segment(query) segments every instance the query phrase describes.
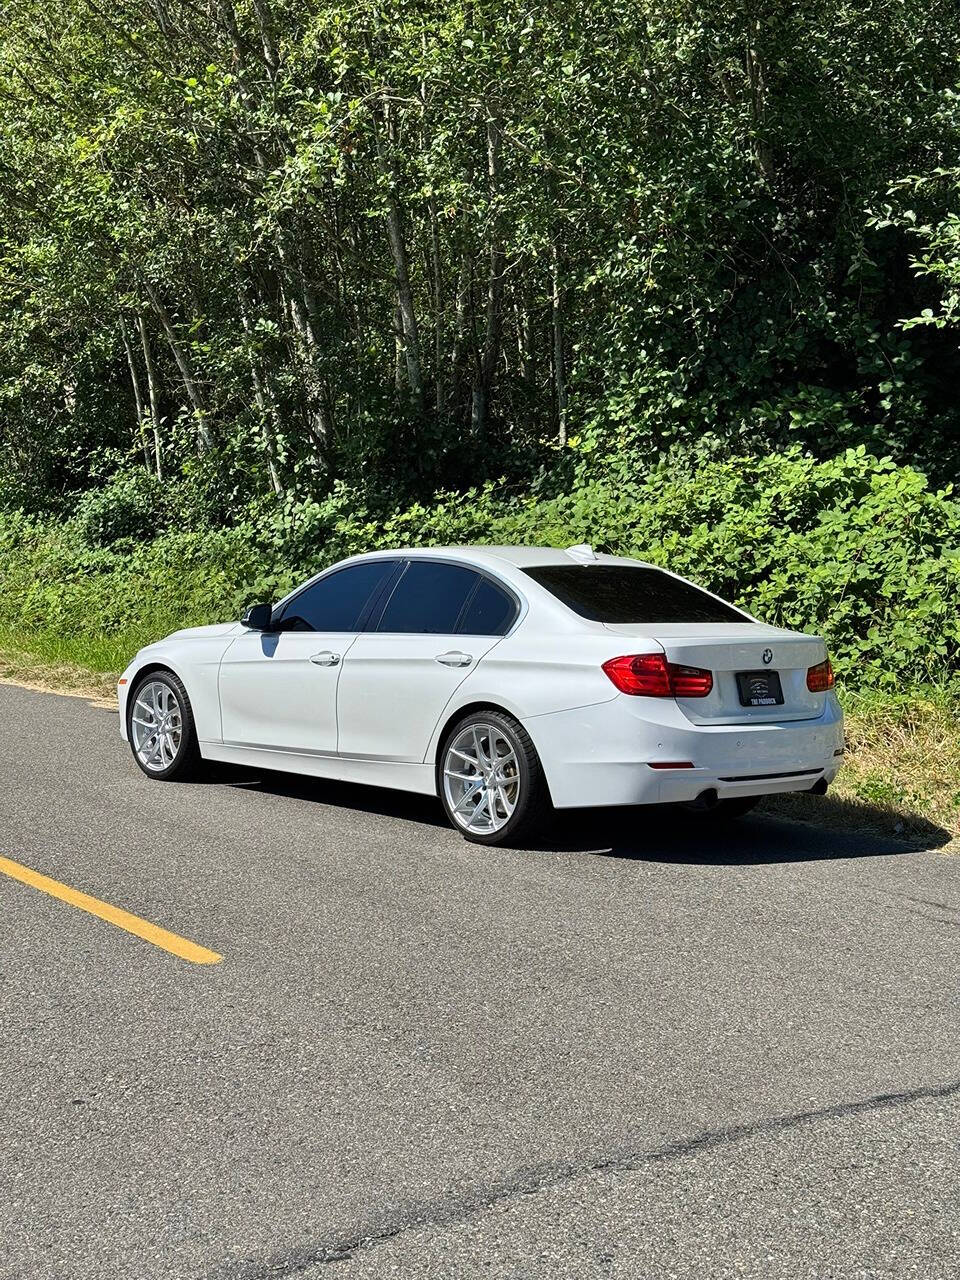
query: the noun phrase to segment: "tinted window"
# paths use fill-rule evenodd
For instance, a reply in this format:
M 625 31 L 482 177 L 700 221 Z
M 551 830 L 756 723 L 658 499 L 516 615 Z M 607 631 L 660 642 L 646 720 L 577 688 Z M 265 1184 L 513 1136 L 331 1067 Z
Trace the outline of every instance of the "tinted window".
M 411 561 L 388 601 L 377 630 L 383 632 L 408 633 L 453 633 L 462 609 L 479 576 L 467 569 L 439 562 Z
M 286 605 L 281 616 L 281 630 L 294 630 L 348 632 L 357 630 L 367 605 L 396 566 L 396 562 L 379 560 L 360 564 L 340 570 L 307 587 Z
M 700 623 L 749 622 L 740 612 L 693 586 L 654 568 L 601 564 L 578 566 L 550 565 L 525 570 L 529 575 L 582 617 L 604 623 Z
M 486 578 L 481 578 L 459 627 L 461 633 L 473 635 L 502 635 L 507 631 L 516 613 L 516 603 L 506 593 Z

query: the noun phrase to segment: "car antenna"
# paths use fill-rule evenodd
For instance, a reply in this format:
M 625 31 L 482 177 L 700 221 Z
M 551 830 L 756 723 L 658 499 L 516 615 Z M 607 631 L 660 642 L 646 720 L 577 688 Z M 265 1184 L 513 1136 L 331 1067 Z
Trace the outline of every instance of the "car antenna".
M 597 562 L 597 557 L 592 547 L 588 544 L 584 543 L 571 546 L 566 549 L 566 554 L 579 563 L 593 563 Z

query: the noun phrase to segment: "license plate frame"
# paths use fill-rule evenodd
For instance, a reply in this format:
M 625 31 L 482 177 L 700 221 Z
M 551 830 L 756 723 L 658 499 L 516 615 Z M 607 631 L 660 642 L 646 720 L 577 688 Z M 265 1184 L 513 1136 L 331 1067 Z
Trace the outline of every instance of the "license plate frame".
M 781 680 L 779 672 L 774 670 L 756 670 L 736 673 L 736 678 L 740 704 L 747 707 L 761 708 L 784 705 L 784 699 Z

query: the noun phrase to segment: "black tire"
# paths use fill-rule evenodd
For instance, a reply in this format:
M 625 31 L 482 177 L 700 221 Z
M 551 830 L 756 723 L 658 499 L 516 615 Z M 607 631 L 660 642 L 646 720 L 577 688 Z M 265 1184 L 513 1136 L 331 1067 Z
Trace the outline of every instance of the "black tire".
M 446 735 L 438 752 L 436 770 L 437 791 L 451 825 L 469 842 L 493 846 L 528 840 L 545 827 L 553 812 L 549 790 L 538 754 L 528 734 L 513 717 L 504 712 L 493 710 L 483 710 L 467 714 L 453 725 Z M 511 816 L 498 830 L 486 832 L 467 830 L 453 812 L 444 782 L 444 765 L 450 745 L 465 731 L 475 725 L 491 726 L 508 741 L 516 757 L 519 780 L 518 798 Z
M 712 806 L 683 805 L 684 811 L 703 821 L 720 822 L 736 820 L 754 809 L 762 797 L 758 796 L 746 796 L 722 799 Z
M 186 780 L 197 775 L 200 771 L 203 763 L 200 753 L 191 704 L 184 685 L 177 676 L 167 669 L 149 671 L 137 681 L 130 693 L 127 704 L 127 732 L 132 754 L 137 765 L 150 779 L 161 781 Z M 138 696 L 150 684 L 164 686 L 170 690 L 179 708 L 181 731 L 179 745 L 171 761 L 162 768 L 148 767 L 137 752 L 133 715 Z

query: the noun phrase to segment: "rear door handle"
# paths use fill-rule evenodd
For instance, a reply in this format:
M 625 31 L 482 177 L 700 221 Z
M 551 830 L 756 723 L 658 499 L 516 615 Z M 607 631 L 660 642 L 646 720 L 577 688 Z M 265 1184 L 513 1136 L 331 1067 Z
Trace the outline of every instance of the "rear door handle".
M 471 655 L 458 651 L 451 651 L 437 655 L 435 660 L 444 665 L 452 667 L 461 667 L 470 665 L 473 659 Z
M 339 654 L 329 651 L 322 651 L 311 656 L 310 661 L 316 665 L 325 666 L 333 666 L 338 665 L 341 659 Z

